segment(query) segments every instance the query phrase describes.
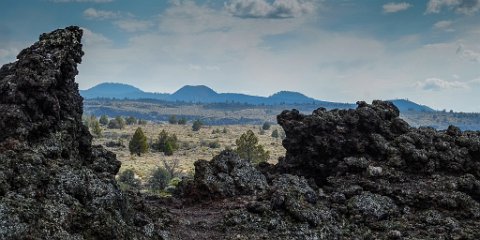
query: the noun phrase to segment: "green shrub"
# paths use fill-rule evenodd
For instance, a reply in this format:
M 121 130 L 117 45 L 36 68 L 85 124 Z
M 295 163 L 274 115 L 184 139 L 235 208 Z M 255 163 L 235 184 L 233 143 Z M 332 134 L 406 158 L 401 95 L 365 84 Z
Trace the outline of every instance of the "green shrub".
M 140 180 L 136 178 L 135 177 L 135 172 L 131 169 L 127 169 L 125 170 L 119 174 L 118 181 L 132 188 L 139 188 L 141 184 Z
M 236 150 L 237 154 L 242 158 L 256 164 L 267 161 L 269 158 L 269 152 L 264 150 L 263 146 L 258 144 L 258 139 L 252 131 L 248 130 L 247 132 L 241 135 L 239 139 L 236 140 L 237 149 Z
M 131 116 L 130 115 L 127 119 L 126 117 L 126 124 L 129 125 L 133 125 L 137 123 L 137 121 L 135 117 Z
M 156 141 L 152 146 L 152 148 L 161 152 L 163 152 L 168 156 L 173 155 L 173 154 L 178 148 L 178 140 L 176 135 L 174 134 L 170 135 L 164 130 L 162 130 L 159 135 Z
M 143 132 L 143 131 L 139 126 L 135 132 L 135 133 L 129 143 L 129 148 L 131 155 L 136 154 L 139 156 L 142 154 L 147 152 L 148 150 L 147 138 L 146 137 Z
M 262 129 L 265 130 L 269 130 L 271 126 L 272 125 L 268 122 L 266 122 L 262 125 Z
M 106 126 L 107 125 L 109 121 L 107 116 L 106 115 L 102 115 L 99 120 L 99 122 L 102 126 Z
M 148 186 L 150 190 L 157 192 L 161 191 L 167 187 L 170 181 L 171 177 L 169 173 L 165 168 L 157 167 L 152 173 L 148 181 Z
M 198 118 L 197 120 L 193 122 L 192 129 L 194 131 L 199 131 L 203 124 Z
M 178 120 L 178 124 L 181 125 L 185 125 L 187 123 L 187 119 L 184 117 L 182 117 L 182 118 Z
M 276 129 L 272 131 L 271 137 L 275 138 L 279 138 L 279 133 L 277 129 Z
M 178 121 L 175 115 L 171 115 L 169 118 L 169 120 L 168 120 L 170 124 L 177 124 L 178 122 Z

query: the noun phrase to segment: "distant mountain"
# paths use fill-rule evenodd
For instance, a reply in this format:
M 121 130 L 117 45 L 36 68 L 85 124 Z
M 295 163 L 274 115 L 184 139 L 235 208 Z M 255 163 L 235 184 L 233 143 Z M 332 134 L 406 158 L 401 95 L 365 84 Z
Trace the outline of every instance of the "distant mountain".
M 145 92 L 131 85 L 116 83 L 103 83 L 89 89 L 80 91 L 80 94 L 86 99 L 106 98 L 125 99 L 150 99 L 166 101 L 198 102 L 201 103 L 244 103 L 256 105 L 266 104 L 264 105 L 299 104 L 310 104 L 324 107 L 329 109 L 334 108 L 344 109 L 349 108 L 353 108 L 357 105 L 349 103 L 342 103 L 323 101 L 308 97 L 301 93 L 289 91 L 280 91 L 268 97 L 255 96 L 236 93 L 218 93 L 209 87 L 202 85 L 195 86 L 187 85 L 181 88 L 172 94 Z M 427 106 L 418 104 L 409 100 L 401 99 L 390 100 L 403 112 L 407 111 L 432 112 L 434 110 Z
M 199 102 L 207 101 L 210 102 L 213 100 L 217 100 L 219 94 L 210 88 L 206 86 L 202 85 L 196 86 L 187 85 L 176 91 L 176 92 L 169 96 L 169 100 Z
M 390 101 L 402 111 L 409 111 L 428 112 L 434 112 L 435 110 L 425 105 L 421 105 L 411 101 L 404 99 L 397 99 L 393 100 L 388 100 Z
M 166 100 L 170 94 L 165 94 L 145 92 L 133 86 L 127 84 L 115 83 L 101 83 L 89 89 L 85 90 L 80 90 L 81 96 L 87 99 L 103 98 L 107 98 L 124 99 L 124 98 L 131 99 L 151 99 Z

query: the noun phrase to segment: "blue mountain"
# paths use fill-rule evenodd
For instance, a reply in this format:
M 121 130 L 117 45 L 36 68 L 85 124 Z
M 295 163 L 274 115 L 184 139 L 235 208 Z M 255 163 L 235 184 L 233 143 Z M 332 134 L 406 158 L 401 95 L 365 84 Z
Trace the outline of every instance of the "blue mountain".
M 86 90 L 80 90 L 80 94 L 86 99 L 106 98 L 125 99 L 150 99 L 168 101 L 198 102 L 201 103 L 223 103 L 227 102 L 242 103 L 257 105 L 263 104 L 268 105 L 291 104 L 312 104 L 329 108 L 353 108 L 357 105 L 349 103 L 342 103 L 323 101 L 308 97 L 301 93 L 289 91 L 280 91 L 268 97 L 257 96 L 235 93 L 218 93 L 209 87 L 202 85 L 195 86 L 187 85 L 181 88 L 172 94 L 162 93 L 157 93 L 145 92 L 140 89 L 130 85 L 118 83 L 102 83 Z M 432 112 L 434 110 L 427 106 L 418 104 L 409 100 L 401 99 L 390 100 L 402 111 L 409 111 Z

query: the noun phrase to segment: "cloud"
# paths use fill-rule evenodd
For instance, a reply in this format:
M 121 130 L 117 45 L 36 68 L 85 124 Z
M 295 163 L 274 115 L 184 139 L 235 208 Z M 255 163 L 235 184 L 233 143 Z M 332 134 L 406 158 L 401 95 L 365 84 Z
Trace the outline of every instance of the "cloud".
M 439 21 L 434 24 L 434 28 L 440 29 L 444 29 L 448 28 L 452 25 L 452 21 L 442 20 L 443 21 Z
M 271 3 L 265 0 L 233 0 L 228 3 L 225 3 L 225 7 L 228 12 L 237 17 L 246 18 L 292 18 L 297 17 L 314 12 L 317 6 L 317 1 L 313 0 L 275 0 Z
M 480 62 L 480 52 L 479 52 L 466 48 L 464 45 L 460 44 L 455 52 L 459 55 L 464 59 L 465 59 L 472 62 Z
M 83 13 L 84 16 L 89 19 L 100 19 L 102 20 L 107 19 L 111 19 L 118 18 L 120 15 L 120 13 L 116 12 L 109 11 L 99 10 L 92 8 L 87 8 Z
M 102 3 L 107 3 L 115 1 L 113 0 L 50 0 L 51 2 L 60 3 L 78 2 L 85 2 Z
M 145 31 L 149 29 L 149 28 L 153 26 L 153 23 L 149 21 L 138 20 L 134 19 L 125 19 L 123 20 L 119 20 L 114 22 L 114 24 L 123 30 L 129 32 L 134 32 Z
M 448 20 L 444 20 L 436 22 L 433 26 L 434 29 L 441 30 L 448 32 L 454 32 L 455 30 L 452 26 L 453 22 Z
M 17 55 L 15 54 L 18 54 L 18 49 L 14 48 L 0 48 L 0 59 L 7 58 L 11 58 Z
M 210 71 L 220 71 L 220 67 L 215 65 L 209 65 L 205 66 L 192 64 L 189 64 L 188 67 L 189 70 L 194 71 L 203 71 L 201 70 Z
M 436 91 L 454 89 L 467 89 L 469 88 L 468 84 L 463 82 L 457 81 L 447 81 L 442 79 L 436 78 L 427 78 L 427 79 L 421 82 L 417 82 L 417 87 L 423 90 L 427 90 Z
M 427 4 L 426 14 L 427 13 L 440 13 L 443 8 L 446 8 L 450 10 L 453 10 L 458 13 L 467 15 L 471 15 L 475 13 L 480 10 L 480 0 L 430 0 Z
M 112 44 L 112 40 L 108 39 L 108 38 L 101 34 L 92 32 L 91 30 L 86 28 L 82 28 L 83 32 L 83 41 L 87 47 L 90 47 L 107 46 L 111 44 Z
M 391 3 L 384 4 L 383 7 L 383 13 L 394 13 L 406 10 L 411 7 L 412 7 L 412 5 L 408 3 L 404 2 L 399 3 L 389 2 Z

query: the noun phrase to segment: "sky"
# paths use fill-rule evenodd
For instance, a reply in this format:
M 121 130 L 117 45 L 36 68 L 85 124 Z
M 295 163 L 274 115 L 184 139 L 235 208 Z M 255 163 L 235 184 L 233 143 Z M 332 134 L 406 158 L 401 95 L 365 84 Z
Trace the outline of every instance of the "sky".
M 172 93 L 184 85 L 206 85 L 219 92 L 233 92 L 267 96 L 282 90 L 297 91 L 316 99 L 342 102 L 371 101 L 375 99 L 408 99 L 434 108 L 468 112 L 480 112 L 480 0 L 417 0 L 413 1 L 349 0 L 154 0 L 1 0 L 0 5 L 0 64 L 14 62 L 19 51 L 36 41 L 41 33 L 78 24 L 84 31 L 83 41 L 85 54 L 77 78 L 80 89 L 87 89 L 103 82 L 116 82 L 130 84 L 150 92 Z

